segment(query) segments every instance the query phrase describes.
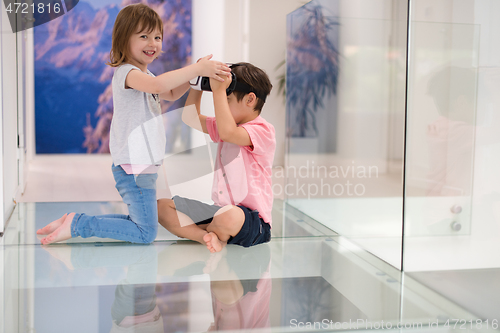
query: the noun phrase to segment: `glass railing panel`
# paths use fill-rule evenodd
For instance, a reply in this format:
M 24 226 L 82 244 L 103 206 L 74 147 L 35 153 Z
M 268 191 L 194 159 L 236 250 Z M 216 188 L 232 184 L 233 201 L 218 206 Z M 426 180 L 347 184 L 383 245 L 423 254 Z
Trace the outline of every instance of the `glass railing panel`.
M 287 19 L 287 148 L 286 165 L 283 172 L 286 181 L 283 191 L 289 206 L 294 207 L 336 233 L 354 240 L 372 253 L 379 255 L 396 267 L 401 266 L 402 222 L 402 181 L 406 56 L 406 1 L 312 1 L 290 14 Z

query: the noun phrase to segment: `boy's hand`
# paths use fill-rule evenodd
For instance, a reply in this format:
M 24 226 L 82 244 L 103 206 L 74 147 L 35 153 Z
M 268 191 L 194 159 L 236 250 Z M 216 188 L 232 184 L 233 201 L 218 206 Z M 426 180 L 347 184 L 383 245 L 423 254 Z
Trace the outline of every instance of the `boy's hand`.
M 227 76 L 224 76 L 223 78 L 223 82 L 210 78 L 210 85 L 212 92 L 216 92 L 217 91 L 222 90 L 225 92 L 227 88 L 228 88 L 232 81 L 231 75 Z
M 200 76 L 205 76 L 218 81 L 223 82 L 225 77 L 229 75 L 230 76 L 231 69 L 224 63 L 218 61 L 214 61 L 210 60 L 213 56 L 209 55 L 202 58 L 197 61 L 197 66 L 198 64 Z

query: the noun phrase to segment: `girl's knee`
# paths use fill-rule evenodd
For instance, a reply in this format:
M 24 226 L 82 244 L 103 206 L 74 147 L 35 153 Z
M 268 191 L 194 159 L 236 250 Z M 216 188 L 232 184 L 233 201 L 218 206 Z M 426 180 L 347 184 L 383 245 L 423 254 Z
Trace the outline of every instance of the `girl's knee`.
M 150 244 L 155 241 L 157 234 L 158 229 L 153 227 L 149 228 L 147 228 L 142 230 L 142 243 L 145 244 Z

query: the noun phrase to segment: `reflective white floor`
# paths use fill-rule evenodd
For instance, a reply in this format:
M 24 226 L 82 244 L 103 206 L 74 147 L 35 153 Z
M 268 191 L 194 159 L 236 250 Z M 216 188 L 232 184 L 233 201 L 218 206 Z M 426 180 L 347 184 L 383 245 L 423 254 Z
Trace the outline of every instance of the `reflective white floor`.
M 482 269 L 500 266 L 500 256 L 494 254 L 500 253 L 500 222 L 493 216 L 475 212 L 475 221 L 482 221 L 471 227 L 470 217 L 464 219 L 461 231 L 453 231 L 449 226 L 450 207 L 462 197 L 412 197 L 407 203 L 408 221 L 405 225 L 405 272 L 457 270 L 466 269 Z M 392 197 L 380 198 L 333 198 L 299 199 L 288 200 L 288 204 L 315 220 L 347 237 L 380 258 L 397 267 L 401 263 L 402 229 L 402 198 Z M 429 225 L 422 225 L 421 221 L 439 221 Z M 425 212 L 415 218 L 415 212 Z M 474 226 L 474 233 L 469 232 Z
M 276 200 L 273 215 L 273 237 L 271 243 L 246 249 L 229 245 L 222 253 L 210 254 L 204 246 L 177 238 L 163 230 L 152 245 L 136 245 L 96 238 L 73 240 L 66 244 L 40 246 L 34 231 L 68 210 L 84 211 L 93 214 L 122 211 L 125 207 L 122 203 L 111 202 L 93 203 L 22 203 L 17 206 L 2 240 L 2 308 L 0 321 L 4 332 L 201 332 L 210 330 L 221 331 L 288 331 L 369 329 L 376 330 L 395 328 L 400 324 L 415 332 L 441 331 L 465 331 L 445 325 L 449 319 L 477 320 L 474 316 L 343 238 L 304 216 L 283 209 L 283 202 Z

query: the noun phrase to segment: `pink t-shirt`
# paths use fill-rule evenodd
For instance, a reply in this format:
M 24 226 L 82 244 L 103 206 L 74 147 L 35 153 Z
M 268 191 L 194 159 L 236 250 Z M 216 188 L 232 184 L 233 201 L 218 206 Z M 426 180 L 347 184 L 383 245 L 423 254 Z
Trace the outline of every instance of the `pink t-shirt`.
M 270 328 L 270 300 L 272 289 L 272 280 L 269 272 L 265 272 L 258 282 L 256 292 L 249 292 L 243 296 L 233 304 L 226 304 L 217 299 L 212 291 L 212 303 L 214 314 L 214 328 L 217 330 L 237 330 L 253 328 Z
M 212 190 L 212 199 L 217 206 L 233 205 L 241 205 L 253 210 L 258 210 L 261 218 L 267 223 L 272 224 L 271 213 L 273 201 L 272 184 L 272 166 L 276 144 L 274 127 L 263 118 L 259 116 L 252 121 L 239 125 L 247 131 L 253 145 L 241 147 L 235 144 L 222 141 L 217 130 L 216 119 L 212 117 L 206 117 L 206 124 L 208 132 L 212 140 L 219 143 L 217 151 L 214 180 Z

